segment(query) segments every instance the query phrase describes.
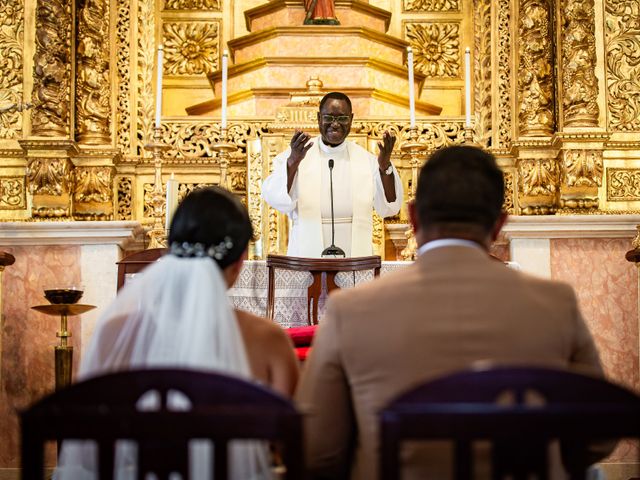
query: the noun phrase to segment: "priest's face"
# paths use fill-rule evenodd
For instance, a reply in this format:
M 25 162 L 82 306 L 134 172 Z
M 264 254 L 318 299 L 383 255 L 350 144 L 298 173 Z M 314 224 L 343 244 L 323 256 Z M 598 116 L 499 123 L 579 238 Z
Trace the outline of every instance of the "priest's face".
M 319 129 L 324 143 L 331 146 L 336 146 L 342 144 L 349 133 L 353 116 L 347 101 L 331 98 L 327 100 L 318 114 Z

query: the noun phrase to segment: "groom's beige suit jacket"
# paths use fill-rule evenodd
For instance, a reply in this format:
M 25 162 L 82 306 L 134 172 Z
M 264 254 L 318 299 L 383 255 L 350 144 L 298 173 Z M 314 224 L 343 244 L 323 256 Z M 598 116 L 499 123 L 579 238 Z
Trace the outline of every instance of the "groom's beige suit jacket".
M 378 412 L 397 395 L 429 379 L 467 367 L 477 361 L 488 360 L 502 364 L 531 364 L 564 367 L 585 367 L 600 374 L 601 367 L 592 337 L 580 313 L 573 290 L 566 284 L 536 278 L 509 268 L 480 249 L 466 246 L 446 246 L 427 251 L 413 264 L 360 287 L 331 295 L 295 398 L 305 416 L 307 461 L 312 473 L 322 478 L 344 478 L 371 480 L 378 478 Z M 423 450 L 405 454 L 404 479 L 448 478 L 450 464 L 447 456 L 437 449 L 430 454 Z

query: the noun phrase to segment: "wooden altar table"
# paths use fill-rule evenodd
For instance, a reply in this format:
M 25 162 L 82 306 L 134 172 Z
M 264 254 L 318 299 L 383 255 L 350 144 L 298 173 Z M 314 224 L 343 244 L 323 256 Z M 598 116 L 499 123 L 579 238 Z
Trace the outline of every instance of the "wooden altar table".
M 312 275 L 306 272 L 278 269 L 275 274 L 276 290 L 274 320 L 284 328 L 307 325 L 307 313 L 306 309 L 307 289 L 312 284 Z M 234 286 L 228 292 L 233 305 L 239 309 L 251 312 L 257 315 L 266 316 L 268 277 L 266 261 L 262 260 L 246 261 Z M 336 283 L 341 288 L 349 288 L 353 286 L 373 279 L 373 270 L 357 272 L 340 272 L 336 277 Z M 397 261 L 382 262 L 381 275 L 406 266 L 411 262 Z M 320 318 L 324 312 L 324 302 L 326 295 L 322 295 L 319 304 Z

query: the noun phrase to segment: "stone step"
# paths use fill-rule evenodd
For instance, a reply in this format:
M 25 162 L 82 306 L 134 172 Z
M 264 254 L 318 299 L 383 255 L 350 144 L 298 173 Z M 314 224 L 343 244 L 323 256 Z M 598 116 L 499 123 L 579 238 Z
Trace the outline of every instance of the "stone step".
M 406 67 L 370 57 L 333 58 L 319 57 L 269 57 L 259 58 L 242 64 L 231 66 L 228 71 L 228 92 L 241 91 L 248 86 L 271 85 L 295 89 L 304 84 L 308 78 L 321 77 L 326 84 L 340 87 L 340 89 L 366 86 L 380 90 L 408 94 L 408 72 Z M 208 77 L 216 98 L 221 95 L 221 71 L 216 71 Z M 420 97 L 425 78 L 424 74 L 417 72 L 414 74 L 416 98 Z
M 293 26 L 298 25 L 302 26 L 306 14 L 303 0 L 274 0 L 245 11 L 245 17 L 246 27 L 249 32 L 256 32 L 263 29 L 288 25 Z M 336 0 L 334 4 L 336 15 L 342 27 L 347 26 L 356 27 L 364 25 L 379 32 L 386 33 L 388 29 L 391 17 L 390 12 L 358 0 Z
M 234 63 L 239 64 L 247 62 L 259 57 L 314 57 L 339 58 L 360 57 L 365 51 L 367 56 L 400 65 L 405 61 L 408 42 L 366 27 L 323 26 L 309 25 L 297 27 L 272 27 L 234 39 L 228 42 L 229 51 Z

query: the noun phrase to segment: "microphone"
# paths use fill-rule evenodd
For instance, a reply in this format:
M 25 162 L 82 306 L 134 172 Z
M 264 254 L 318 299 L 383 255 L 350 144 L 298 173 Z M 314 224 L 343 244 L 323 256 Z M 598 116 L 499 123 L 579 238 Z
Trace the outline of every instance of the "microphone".
M 333 192 L 332 172 L 334 165 L 334 160 L 329 158 L 328 164 L 330 176 L 330 195 L 331 215 L 332 237 L 332 241 L 330 246 L 323 250 L 321 257 L 335 257 L 339 256 L 346 257 L 345 252 L 334 244 L 335 240 L 335 226 Z

